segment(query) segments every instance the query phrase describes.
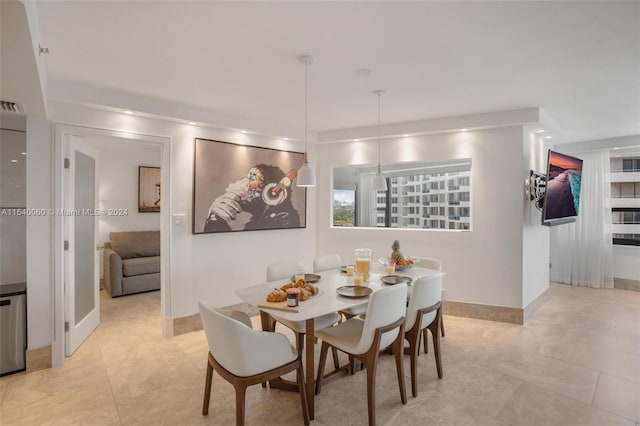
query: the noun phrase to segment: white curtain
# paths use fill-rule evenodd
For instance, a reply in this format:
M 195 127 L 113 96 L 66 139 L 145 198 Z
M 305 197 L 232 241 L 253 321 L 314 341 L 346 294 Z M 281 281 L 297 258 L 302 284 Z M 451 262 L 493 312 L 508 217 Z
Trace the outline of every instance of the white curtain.
M 364 174 L 359 176 L 359 184 L 357 198 L 358 196 L 358 226 L 376 227 L 376 197 L 377 193 L 373 190 L 373 184 L 374 174 Z
M 608 150 L 578 154 L 576 156 L 583 159 L 579 213 L 576 222 L 552 227 L 550 231 L 550 251 L 552 267 L 550 274 L 550 280 L 567 284 L 597 288 L 613 288 L 613 253 L 610 200 L 610 158 Z

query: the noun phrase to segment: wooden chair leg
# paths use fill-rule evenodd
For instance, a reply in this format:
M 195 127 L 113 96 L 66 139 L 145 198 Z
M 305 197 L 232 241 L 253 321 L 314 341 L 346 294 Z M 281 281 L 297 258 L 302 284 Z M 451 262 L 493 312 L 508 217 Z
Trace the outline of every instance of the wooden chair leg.
M 299 360 L 299 366 L 297 369 L 297 379 L 299 387 L 299 391 L 301 399 L 301 401 L 303 416 L 305 426 L 308 426 L 310 421 L 309 416 L 309 410 L 306 392 L 305 385 L 303 370 L 302 366 L 302 362 L 303 361 Z
M 428 332 L 426 328 L 422 330 L 423 338 L 424 352 L 425 354 L 428 353 Z
M 236 426 L 244 426 L 245 422 L 245 403 L 246 385 L 242 384 L 234 384 L 236 396 Z
M 443 373 L 442 369 L 440 347 L 440 336 L 439 332 L 440 330 L 440 326 L 439 321 L 436 321 L 426 328 L 430 330 L 433 337 L 434 351 L 435 358 L 438 375 L 439 379 L 443 377 Z
M 417 397 L 417 359 L 419 352 L 420 340 L 419 340 L 422 333 L 418 332 L 417 334 L 418 338 L 418 342 L 413 341 L 409 340 L 409 350 L 411 374 L 411 381 L 412 395 L 414 398 Z
M 213 367 L 208 360 L 206 374 L 205 385 L 204 398 L 203 402 L 202 415 L 208 415 L 208 411 L 209 407 L 212 383 Z
M 296 347 L 298 355 L 302 356 L 302 352 L 304 348 L 304 346 L 305 334 L 301 333 L 295 333 L 296 339 Z
M 340 368 L 338 354 L 337 349 L 334 347 L 332 347 L 332 355 L 333 359 L 334 367 L 336 370 Z
M 375 379 L 377 367 L 377 354 L 372 361 L 365 361 L 365 367 L 367 375 L 367 391 L 368 413 L 369 426 L 373 426 L 376 424 L 375 421 Z
M 440 326 L 441 336 L 444 337 L 445 337 L 444 324 L 442 316 L 442 312 L 441 311 L 439 315 L 440 317 Z
M 316 381 L 315 395 L 319 395 L 321 388 L 322 379 L 324 375 L 324 371 L 328 349 L 329 347 L 328 343 L 323 341 L 322 345 L 321 350 L 318 368 L 318 375 Z
M 404 373 L 403 369 L 404 367 L 403 360 L 404 350 L 403 352 L 404 338 L 404 330 L 401 326 L 399 334 L 396 340 L 393 344 L 394 352 L 396 359 L 396 365 L 397 375 L 401 399 L 402 404 L 406 404 L 407 402 L 405 385 L 404 380 Z

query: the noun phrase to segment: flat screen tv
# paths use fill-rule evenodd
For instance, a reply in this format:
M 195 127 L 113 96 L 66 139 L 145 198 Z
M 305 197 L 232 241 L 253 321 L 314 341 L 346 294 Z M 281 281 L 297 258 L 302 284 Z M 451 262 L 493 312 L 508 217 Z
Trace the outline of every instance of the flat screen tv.
M 581 184 L 581 179 L 583 160 L 564 154 L 549 150 L 548 153 L 546 187 L 542 215 L 542 224 L 548 226 L 552 226 L 560 224 L 574 222 L 578 215 L 579 211 Z

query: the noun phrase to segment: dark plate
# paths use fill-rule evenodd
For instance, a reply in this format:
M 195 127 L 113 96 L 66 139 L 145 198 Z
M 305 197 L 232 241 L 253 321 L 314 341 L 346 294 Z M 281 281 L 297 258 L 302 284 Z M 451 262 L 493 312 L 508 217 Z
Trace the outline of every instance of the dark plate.
M 407 284 L 411 283 L 412 279 L 410 277 L 394 275 L 386 275 L 388 276 L 383 276 L 380 278 L 381 282 L 382 282 L 389 285 L 393 285 L 401 283 L 407 283 Z
M 342 273 L 346 273 L 347 271 L 347 266 L 354 266 L 352 265 L 342 265 L 344 266 L 340 266 L 340 270 Z
M 305 282 L 310 283 L 314 283 L 318 282 L 321 278 L 321 276 L 317 274 L 305 274 Z M 291 281 L 295 283 L 295 275 L 291 277 Z
M 370 288 L 365 286 L 343 286 L 336 289 L 336 291 L 339 295 L 352 298 L 357 298 L 366 297 L 374 291 Z

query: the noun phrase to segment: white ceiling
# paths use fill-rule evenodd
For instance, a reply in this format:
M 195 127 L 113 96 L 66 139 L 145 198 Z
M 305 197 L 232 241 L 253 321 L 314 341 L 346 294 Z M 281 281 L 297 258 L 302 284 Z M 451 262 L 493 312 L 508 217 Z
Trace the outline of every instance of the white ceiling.
M 303 95 L 304 67 L 297 62 L 298 54 L 312 54 L 316 60 L 309 68 L 309 130 L 322 131 L 373 125 L 377 120 L 377 100 L 370 92 L 379 88 L 387 90 L 382 100 L 382 122 L 389 123 L 539 106 L 555 125 L 564 143 L 640 133 L 640 2 L 258 2 L 78 1 L 62 2 L 38 1 L 42 44 L 51 49 L 45 63 L 48 78 L 78 82 L 242 116 L 271 120 L 279 125 L 300 128 L 303 122 Z M 369 78 L 357 77 L 356 69 L 371 68 Z

